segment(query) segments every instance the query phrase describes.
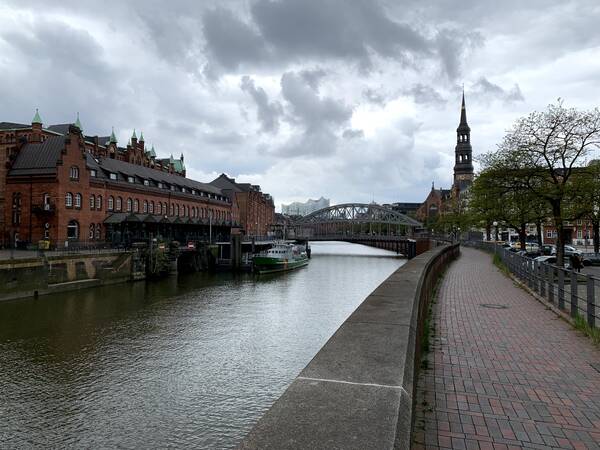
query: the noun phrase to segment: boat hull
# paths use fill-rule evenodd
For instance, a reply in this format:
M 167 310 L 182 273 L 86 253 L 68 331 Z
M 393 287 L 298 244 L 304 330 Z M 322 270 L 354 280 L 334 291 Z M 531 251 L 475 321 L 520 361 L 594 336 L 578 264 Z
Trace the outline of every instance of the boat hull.
M 262 257 L 255 257 L 254 264 L 254 268 L 255 272 L 262 274 L 267 273 L 282 272 L 291 270 L 305 266 L 308 264 L 309 260 L 308 258 L 303 258 L 295 260 L 290 261 L 280 260 L 274 258 Z

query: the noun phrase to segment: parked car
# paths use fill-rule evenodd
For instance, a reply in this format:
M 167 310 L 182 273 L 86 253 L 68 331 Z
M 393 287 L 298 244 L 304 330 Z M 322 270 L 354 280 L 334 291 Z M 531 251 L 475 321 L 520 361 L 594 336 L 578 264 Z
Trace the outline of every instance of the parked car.
M 554 245 L 546 244 L 542 246 L 541 250 L 541 254 L 546 256 L 555 255 L 556 253 L 556 248 Z
M 534 260 L 541 263 L 554 264 L 556 264 L 556 261 L 557 259 L 555 255 L 544 255 L 542 256 L 536 257 Z

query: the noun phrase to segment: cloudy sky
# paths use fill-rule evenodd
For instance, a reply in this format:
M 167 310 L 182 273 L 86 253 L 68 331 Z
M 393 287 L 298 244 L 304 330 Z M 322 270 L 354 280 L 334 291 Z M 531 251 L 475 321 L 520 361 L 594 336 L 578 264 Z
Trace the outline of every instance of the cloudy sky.
M 567 105 L 585 108 L 598 106 L 600 95 L 600 5 L 597 1 L 533 0 L 480 1 L 315 0 L 95 1 L 51 1 L 3 0 L 0 4 L 0 120 L 29 123 L 37 106 L 46 125 L 74 121 L 78 110 L 86 134 L 107 135 L 113 125 L 120 143 L 125 144 L 134 128 L 155 146 L 160 157 L 184 153 L 189 176 L 208 182 L 223 171 L 240 181 L 257 183 L 280 203 L 327 196 L 335 203 L 354 201 L 423 201 L 434 179 L 437 186 L 449 187 L 452 181 L 453 155 L 463 82 L 475 155 L 494 148 L 514 119 L 563 97 Z

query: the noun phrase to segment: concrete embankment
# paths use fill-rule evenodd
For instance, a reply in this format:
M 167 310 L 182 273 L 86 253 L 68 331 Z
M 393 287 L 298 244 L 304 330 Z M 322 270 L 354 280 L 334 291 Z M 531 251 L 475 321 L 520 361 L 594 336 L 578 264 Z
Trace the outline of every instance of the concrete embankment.
M 420 359 L 420 346 L 423 324 L 436 281 L 450 261 L 459 254 L 458 244 L 438 247 L 417 256 L 399 269 L 374 290 L 342 325 L 241 443 L 240 449 L 297 449 L 301 448 L 322 449 L 361 449 L 410 448 L 414 401 L 414 387 Z
M 55 256 L 13 259 L 0 261 L 0 300 L 7 300 L 68 291 L 108 284 L 118 283 L 145 277 L 144 261 L 138 261 L 137 255 L 135 251 L 129 252 L 110 252 L 95 254 L 72 254 Z

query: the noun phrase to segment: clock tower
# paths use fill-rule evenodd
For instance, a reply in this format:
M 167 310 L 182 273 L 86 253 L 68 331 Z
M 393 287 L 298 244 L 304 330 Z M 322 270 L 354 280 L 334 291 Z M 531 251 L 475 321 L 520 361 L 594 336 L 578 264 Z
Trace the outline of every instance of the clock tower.
M 452 187 L 460 193 L 468 189 L 472 183 L 474 175 L 474 171 L 472 161 L 472 149 L 470 139 L 470 128 L 467 121 L 464 92 L 463 91 L 460 121 L 457 131 L 457 143 L 455 147 L 454 185 Z

